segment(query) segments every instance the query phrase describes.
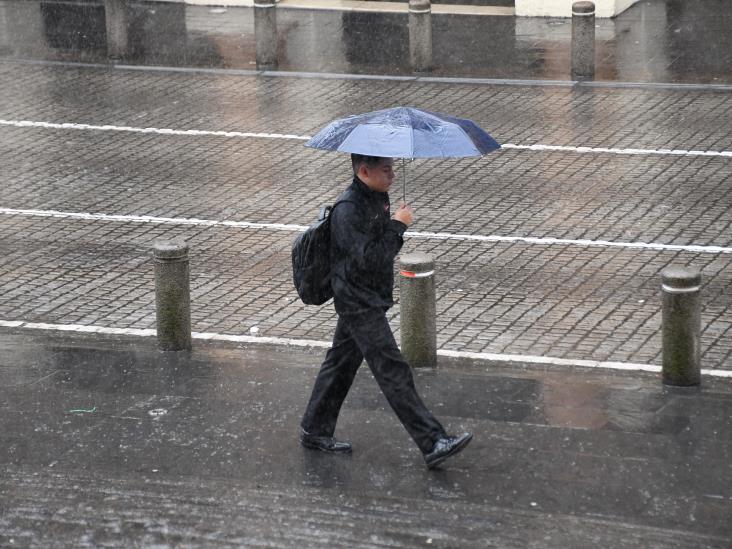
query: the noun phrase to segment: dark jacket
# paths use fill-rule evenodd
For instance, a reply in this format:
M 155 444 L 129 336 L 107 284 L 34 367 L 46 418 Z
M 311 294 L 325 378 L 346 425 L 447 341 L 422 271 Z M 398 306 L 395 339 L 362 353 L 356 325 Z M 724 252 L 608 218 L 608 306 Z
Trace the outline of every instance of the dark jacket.
M 331 255 L 332 271 L 331 284 L 334 294 L 335 309 L 340 314 L 357 314 L 373 308 L 388 308 L 393 305 L 394 261 L 403 244 L 403 235 L 407 228 L 405 224 L 390 218 L 390 204 L 388 194 L 372 190 L 356 176 L 348 188 L 338 199 L 339 205 L 333 210 L 331 220 Z

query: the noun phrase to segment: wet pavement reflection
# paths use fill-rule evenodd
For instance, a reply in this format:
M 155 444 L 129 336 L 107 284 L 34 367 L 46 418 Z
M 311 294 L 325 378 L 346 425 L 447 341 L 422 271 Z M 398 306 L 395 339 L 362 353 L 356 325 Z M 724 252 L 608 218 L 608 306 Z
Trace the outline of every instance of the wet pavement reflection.
M 158 2 L 131 2 L 124 19 L 116 22 L 105 16 L 105 2 L 78 2 L 0 0 L 0 55 L 13 58 L 206 68 L 256 69 L 253 8 L 222 8 Z M 732 15 L 725 0 L 643 0 L 613 19 L 596 19 L 596 81 L 732 83 Z M 433 19 L 433 76 L 569 80 L 571 24 L 570 19 L 434 14 Z M 284 71 L 410 75 L 407 14 L 307 10 L 277 8 L 279 69 Z M 127 29 L 123 54 L 108 56 L 108 39 L 114 26 Z
M 211 533 L 203 524 L 192 530 L 188 525 L 204 515 L 216 523 L 232 509 L 209 501 L 237 501 L 236 506 L 260 506 L 279 493 L 265 515 L 248 515 L 249 539 L 276 540 L 269 527 L 307 509 L 311 526 L 337 536 L 364 535 L 354 521 L 333 523 L 328 516 L 372 509 L 371 528 L 399 547 L 428 532 L 464 546 L 477 539 L 517 547 L 538 535 L 532 523 L 573 515 L 573 528 L 548 527 L 549 547 L 575 546 L 576 539 L 625 540 L 629 523 L 654 546 L 722 547 L 732 534 L 729 522 L 720 518 L 732 510 L 732 485 L 723 470 L 728 467 L 731 449 L 732 389 L 728 381 L 707 379 L 701 389 L 663 389 L 657 376 L 572 370 L 564 371 L 453 360 L 434 370 L 416 372 L 416 381 L 426 401 L 451 430 L 472 430 L 476 439 L 467 450 L 436 471 L 427 471 L 413 443 L 396 420 L 367 369 L 361 368 L 339 422 L 338 435 L 354 442 L 354 455 L 334 456 L 301 449 L 297 437 L 299 421 L 321 353 L 316 350 L 198 344 L 191 353 L 160 353 L 151 339 L 36 335 L 6 330 L 0 338 L 1 364 L 0 460 L 4 469 L 0 490 L 8 499 L 0 523 L 0 544 L 7 545 L 10 531 L 32 546 L 49 535 L 59 535 L 58 544 L 70 543 L 94 528 L 93 542 L 147 540 L 156 531 L 160 542 L 235 541 L 241 521 L 232 520 Z M 97 519 L 115 511 L 124 502 L 126 522 L 115 529 Z M 82 503 L 94 501 L 93 515 L 84 517 L 67 508 L 69 496 Z M 165 506 L 149 508 L 145 500 L 176 501 L 176 528 Z M 436 520 L 431 505 L 438 505 L 441 517 L 456 515 L 453 521 Z M 304 546 L 296 536 L 285 539 L 284 546 Z M 136 530 L 132 522 L 149 521 L 150 529 Z M 42 507 L 41 522 L 29 520 Z M 322 541 L 320 532 L 304 539 Z

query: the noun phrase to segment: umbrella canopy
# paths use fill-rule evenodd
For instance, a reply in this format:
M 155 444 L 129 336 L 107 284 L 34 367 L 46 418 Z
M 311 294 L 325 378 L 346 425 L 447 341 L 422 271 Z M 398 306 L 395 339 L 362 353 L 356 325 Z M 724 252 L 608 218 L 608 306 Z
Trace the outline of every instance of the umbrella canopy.
M 309 140 L 305 145 L 312 148 L 373 156 L 399 158 L 430 158 L 478 156 L 499 149 L 500 145 L 487 133 L 472 121 L 453 117 L 410 107 L 397 107 L 348 117 L 333 121 Z

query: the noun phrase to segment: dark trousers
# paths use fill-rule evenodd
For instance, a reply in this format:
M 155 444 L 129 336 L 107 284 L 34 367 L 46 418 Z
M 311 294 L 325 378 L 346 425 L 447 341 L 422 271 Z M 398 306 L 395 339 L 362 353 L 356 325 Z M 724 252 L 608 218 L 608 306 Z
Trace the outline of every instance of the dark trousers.
M 357 371 L 364 358 L 392 408 L 410 435 L 424 453 L 431 451 L 437 439 L 446 435 L 442 426 L 426 407 L 416 391 L 411 370 L 398 348 L 384 311 L 379 308 L 365 314 L 353 315 L 340 315 L 331 348 L 328 352 L 316 379 L 310 400 L 301 424 L 302 428 L 309 433 L 324 436 L 333 436 L 341 407 L 351 386 Z

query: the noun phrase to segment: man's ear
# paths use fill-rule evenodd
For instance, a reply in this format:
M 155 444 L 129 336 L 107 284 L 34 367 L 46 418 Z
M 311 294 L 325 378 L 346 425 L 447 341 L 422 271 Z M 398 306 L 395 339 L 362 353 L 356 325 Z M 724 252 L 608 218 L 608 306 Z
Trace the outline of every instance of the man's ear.
M 361 163 L 357 171 L 357 175 L 363 180 L 363 176 L 369 177 L 368 176 L 368 171 L 367 166 L 363 163 Z

